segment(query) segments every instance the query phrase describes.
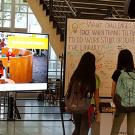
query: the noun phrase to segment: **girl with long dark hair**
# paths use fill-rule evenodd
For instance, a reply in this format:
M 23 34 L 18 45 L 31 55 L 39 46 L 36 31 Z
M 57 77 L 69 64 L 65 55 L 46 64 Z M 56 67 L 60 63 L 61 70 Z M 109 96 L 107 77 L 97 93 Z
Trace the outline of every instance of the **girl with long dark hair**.
M 75 89 L 75 87 L 77 88 L 76 91 L 77 92 L 81 93 L 82 97 L 87 98 L 87 94 L 90 93 L 90 95 L 94 97 L 96 106 L 97 119 L 99 115 L 99 79 L 95 72 L 96 71 L 95 64 L 95 57 L 92 53 L 88 52 L 86 52 L 81 58 L 81 59 L 76 69 L 71 77 L 69 85 L 69 90 L 73 90 L 71 89 L 74 87 Z M 74 119 L 75 128 L 72 135 L 88 135 L 89 128 L 88 121 L 88 113 L 87 111 L 83 113 L 73 113 L 73 121 Z M 81 88 L 78 88 L 78 84 L 79 82 L 79 87 Z M 69 92 L 69 97 L 70 95 L 70 91 Z

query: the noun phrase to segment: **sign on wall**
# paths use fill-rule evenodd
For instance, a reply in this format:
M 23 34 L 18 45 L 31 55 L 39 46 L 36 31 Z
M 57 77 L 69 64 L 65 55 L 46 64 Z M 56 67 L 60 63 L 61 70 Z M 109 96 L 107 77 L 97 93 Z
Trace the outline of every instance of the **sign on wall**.
M 129 49 L 132 53 L 133 54 L 135 54 L 135 22 L 131 21 L 127 21 L 99 20 L 77 19 L 73 19 L 69 18 L 68 20 L 67 18 L 67 30 L 66 45 L 65 54 L 66 52 L 65 77 L 65 85 L 64 89 L 66 92 L 68 85 L 69 81 L 72 74 L 76 68 L 79 62 L 81 57 L 85 52 L 89 51 L 93 53 L 95 53 L 94 54 L 96 58 L 96 72 L 99 76 L 101 81 L 100 90 L 99 89 L 100 96 L 107 97 L 105 96 L 110 97 L 111 95 L 111 89 L 112 81 L 111 77 L 113 73 L 116 68 L 118 54 L 120 50 L 125 48 Z

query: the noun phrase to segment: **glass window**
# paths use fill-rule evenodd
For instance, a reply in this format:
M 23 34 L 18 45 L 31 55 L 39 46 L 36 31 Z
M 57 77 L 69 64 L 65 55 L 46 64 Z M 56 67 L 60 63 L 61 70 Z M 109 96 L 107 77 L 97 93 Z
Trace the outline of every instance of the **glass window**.
M 19 4 L 19 0 L 15 0 L 15 3 L 18 4 Z
M 27 12 L 27 6 L 23 5 L 20 5 L 20 12 Z
M 4 0 L 4 3 L 12 3 L 12 0 Z
M 0 20 L 0 27 L 2 27 L 2 20 Z
M 3 20 L 3 27 L 9 27 L 7 28 L 11 27 L 11 21 L 9 20 Z
M 3 19 L 11 19 L 11 12 L 3 12 Z
M 15 5 L 15 12 L 19 12 L 19 5 Z
M 2 16 L 2 12 L 0 12 L 0 19 L 4 18 Z
M 29 14 L 30 13 L 32 13 L 32 11 L 30 7 L 28 9 Z
M 20 4 L 27 4 L 27 0 L 20 0 Z
M 32 33 L 41 33 L 41 28 L 36 18 L 33 14 L 28 14 L 28 31 Z
M 3 11 L 11 11 L 11 4 L 4 4 L 3 7 Z
M 16 13 L 15 16 L 15 28 L 27 28 L 27 14 L 23 13 Z
M 24 5 L 15 5 L 15 12 L 27 12 L 28 7 Z
M 2 0 L 0 0 L 0 10 L 2 10 Z

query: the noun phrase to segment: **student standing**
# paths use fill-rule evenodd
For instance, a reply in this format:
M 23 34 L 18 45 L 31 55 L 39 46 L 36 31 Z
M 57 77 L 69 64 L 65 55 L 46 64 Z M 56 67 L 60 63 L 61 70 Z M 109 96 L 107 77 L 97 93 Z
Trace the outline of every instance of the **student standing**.
M 81 94 L 82 97 L 87 98 L 88 94 L 88 93 L 92 96 L 94 97 L 96 106 L 96 110 L 97 118 L 99 118 L 99 85 L 98 87 L 99 82 L 98 82 L 99 80 L 97 76 L 96 77 L 95 69 L 96 71 L 95 64 L 95 56 L 91 53 L 90 52 L 86 52 L 81 58 L 81 59 L 76 69 L 71 77 L 69 85 L 69 95 L 70 97 L 71 90 L 76 87 L 77 88 L 76 91 L 77 93 Z M 89 128 L 88 119 L 88 111 L 81 113 L 73 113 L 73 118 L 75 126 L 75 128 L 72 134 L 73 135 L 88 135 Z M 79 87 L 78 89 L 78 85 L 79 83 Z M 98 130 L 97 128 L 96 130 Z
M 127 72 L 132 72 L 134 69 L 134 65 L 132 53 L 127 49 L 123 49 L 125 50 L 121 50 L 118 56 L 117 67 L 117 68 L 114 72 L 112 76 L 112 90 L 111 94 L 113 98 L 114 97 L 116 90 L 116 85 L 119 77 L 121 73 L 121 70 L 123 70 Z M 116 110 L 113 122 L 111 133 L 110 135 L 118 135 L 119 133 L 120 128 L 122 123 L 124 119 L 126 114 L 127 114 L 127 135 L 135 135 L 134 128 L 135 130 L 135 112 L 125 113 L 121 113 L 116 107 Z

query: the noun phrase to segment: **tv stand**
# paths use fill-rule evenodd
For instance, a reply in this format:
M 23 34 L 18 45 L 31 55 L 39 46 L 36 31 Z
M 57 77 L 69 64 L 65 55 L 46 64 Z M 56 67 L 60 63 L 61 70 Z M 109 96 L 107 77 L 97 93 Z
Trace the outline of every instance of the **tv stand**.
M 10 96 L 8 99 L 8 107 L 7 120 L 10 121 L 15 120 L 16 116 L 18 119 L 21 119 L 21 117 L 18 109 L 16 105 L 16 101 L 15 101 L 14 97 Z

